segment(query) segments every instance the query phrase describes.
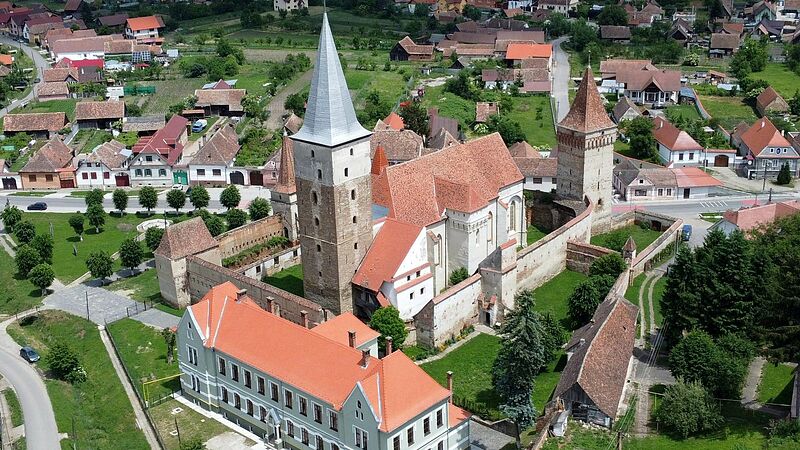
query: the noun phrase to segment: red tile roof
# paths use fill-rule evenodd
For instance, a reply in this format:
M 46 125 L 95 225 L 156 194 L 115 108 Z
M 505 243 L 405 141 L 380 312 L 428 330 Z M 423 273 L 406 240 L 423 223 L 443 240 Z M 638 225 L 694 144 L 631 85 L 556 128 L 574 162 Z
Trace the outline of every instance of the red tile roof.
M 765 148 L 772 147 L 791 147 L 791 144 L 782 136 L 780 132 L 768 118 L 762 118 L 755 123 L 745 131 L 741 133 L 740 138 L 754 156 L 758 156 L 763 152 Z M 776 157 L 780 157 L 783 155 L 769 155 L 770 158 Z M 795 155 L 790 156 L 795 157 Z
M 519 60 L 533 58 L 550 58 L 552 51 L 552 44 L 512 43 L 508 45 L 506 53 L 506 59 L 513 60 Z
M 72 150 L 60 140 L 57 137 L 48 142 L 32 155 L 23 168 L 19 170 L 19 173 L 53 173 L 70 166 L 73 158 Z
M 385 168 L 389 166 L 386 154 L 382 146 L 378 146 L 372 159 L 371 166 L 371 175 L 380 175 Z
M 380 176 L 374 177 L 373 188 L 373 202 L 389 208 L 389 216 L 398 220 L 420 226 L 425 226 L 440 221 L 444 210 L 461 204 L 461 196 L 470 193 L 467 191 L 453 192 L 454 198 L 444 197 L 437 193 L 437 178 L 466 187 L 475 192 L 484 205 L 496 198 L 501 188 L 524 180 L 522 175 L 513 160 L 504 142 L 497 132 L 462 144 L 453 145 L 411 161 L 387 167 Z
M 57 132 L 66 126 L 67 122 L 65 113 L 61 112 L 55 112 L 51 113 L 6 114 L 3 118 L 3 130 L 11 132 L 38 131 L 44 131 Z
M 405 127 L 402 117 L 395 112 L 391 112 L 383 121 L 387 125 L 396 130 L 403 130 Z
M 540 152 L 532 147 L 530 144 L 525 141 L 521 141 L 514 144 L 509 147 L 509 151 L 512 156 L 516 158 L 540 158 L 542 157 Z
M 498 114 L 499 110 L 498 104 L 495 102 L 476 102 L 476 117 L 475 121 L 479 123 L 483 123 L 487 121 L 490 116 Z
M 352 280 L 353 284 L 366 288 L 374 292 L 379 291 L 383 282 L 392 279 L 405 258 L 414 242 L 422 231 L 422 227 L 401 222 L 394 219 L 388 218 L 384 222 L 374 239 L 367 253 Z
M 75 120 L 117 119 L 121 119 L 124 117 L 125 103 L 121 101 L 82 101 L 75 104 Z
M 156 16 L 143 16 L 145 17 L 127 18 L 127 27 L 134 31 L 138 31 L 152 29 L 156 29 L 163 28 L 164 25 L 160 18 Z
M 771 104 L 778 99 L 784 100 L 771 86 L 768 86 L 762 93 L 757 96 L 756 101 L 756 106 L 759 111 L 763 111 Z
M 673 168 L 671 169 L 675 175 L 678 188 L 704 187 L 721 186 L 723 183 L 701 169 L 696 167 L 684 167 L 682 168 Z
M 163 256 L 172 260 L 177 260 L 190 255 L 196 255 L 206 251 L 219 245 L 217 241 L 211 235 L 201 217 L 196 217 L 167 227 L 159 245 L 154 254 Z
M 13 55 L 7 54 L 0 54 L 0 64 L 7 66 L 9 66 L 13 64 Z
M 294 387 L 331 404 L 338 411 L 355 389 L 361 388 L 377 417 L 382 431 L 391 432 L 434 405 L 447 400 L 451 393 L 441 386 L 401 352 L 395 352 L 381 359 L 369 357 L 364 368 L 361 364 L 362 352 L 261 309 L 248 297 L 236 302 L 238 288 L 228 281 L 211 289 L 201 301 L 188 308 L 198 325 L 197 329 L 203 336 L 205 346 L 252 366 Z M 309 370 L 314 367 L 319 367 L 325 370 Z
M 701 150 L 703 147 L 699 144 L 686 132 L 679 129 L 662 117 L 658 117 L 653 120 L 653 136 L 657 141 L 671 151 L 682 150 Z
M 723 214 L 723 219 L 737 226 L 741 232 L 746 232 L 755 229 L 761 225 L 771 223 L 777 219 L 796 214 L 800 214 L 800 201 L 793 200 L 776 203 L 771 203 L 764 205 L 746 208 L 742 208 L 737 211 L 729 210 Z
M 183 149 L 183 145 L 180 141 L 181 135 L 186 132 L 187 128 L 188 120 L 183 117 L 178 115 L 174 115 L 163 128 L 157 131 L 153 136 L 141 138 L 132 148 L 133 154 L 146 153 L 155 153 L 165 157 L 170 165 L 174 164 L 180 156 Z
M 591 69 L 587 67 L 574 100 L 567 114 L 557 126 L 584 133 L 613 128 L 616 127 L 607 114 L 593 77 Z
M 349 346 L 349 332 L 352 331 L 356 334 L 355 346 L 358 347 L 370 341 L 379 337 L 380 333 L 374 330 L 357 318 L 354 314 L 347 312 L 321 323 L 310 330 L 316 333 L 338 343 Z
M 280 160 L 280 164 L 277 183 L 274 188 L 275 191 L 282 193 L 290 194 L 296 192 L 296 183 L 293 152 L 293 141 L 285 135 L 283 136 Z
M 681 72 L 673 70 L 635 70 L 631 71 L 616 72 L 616 80 L 625 84 L 628 90 L 640 91 L 644 90 L 651 85 L 653 85 L 663 92 L 675 92 L 680 90 L 681 84 Z

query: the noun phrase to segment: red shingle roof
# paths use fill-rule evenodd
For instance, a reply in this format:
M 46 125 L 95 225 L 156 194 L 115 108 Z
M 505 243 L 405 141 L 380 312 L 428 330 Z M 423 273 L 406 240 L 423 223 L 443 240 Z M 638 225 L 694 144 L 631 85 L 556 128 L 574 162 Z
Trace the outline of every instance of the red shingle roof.
M 356 340 L 355 345 L 358 347 L 370 341 L 379 337 L 380 333 L 374 330 L 365 324 L 349 311 L 317 325 L 310 330 L 333 341 L 349 346 L 349 332 L 352 331 L 356 333 Z
M 506 53 L 506 59 L 513 60 L 519 60 L 533 58 L 550 58 L 552 51 L 552 44 L 512 43 L 508 45 Z
M 387 125 L 396 130 L 403 130 L 405 127 L 404 122 L 401 116 L 399 116 L 396 112 L 392 112 L 382 121 Z
M 702 150 L 703 147 L 699 144 L 686 132 L 679 129 L 662 117 L 656 117 L 653 122 L 653 136 L 657 141 L 671 151 L 682 150 Z
M 121 101 L 83 101 L 77 103 L 75 107 L 75 116 L 76 120 L 121 119 L 124 117 L 125 103 Z
M 701 169 L 696 167 L 684 167 L 682 168 L 673 168 L 671 169 L 675 175 L 678 188 L 705 187 L 710 187 L 723 185 L 721 182 Z
M 37 151 L 30 158 L 23 168 L 19 170 L 19 173 L 52 173 L 71 165 L 73 154 L 70 148 L 56 137 L 48 142 Z
M 213 238 L 200 217 L 196 217 L 167 227 L 160 243 L 154 254 L 163 256 L 172 260 L 177 260 L 190 255 L 196 255 L 206 251 L 219 245 L 217 241 Z
M 375 292 L 379 291 L 383 282 L 392 279 L 405 258 L 414 242 L 422 231 L 422 227 L 405 223 L 390 218 L 385 220 L 353 278 L 352 283 Z
M 239 151 L 240 147 L 238 141 L 238 137 L 232 124 L 228 123 L 217 130 L 207 142 L 202 145 L 191 161 L 191 164 L 208 165 L 227 165 L 233 161 Z
M 755 156 L 759 156 L 765 148 L 772 147 L 790 147 L 791 145 L 781 134 L 780 132 L 768 118 L 762 118 L 746 130 L 740 134 L 740 139 Z M 782 157 L 779 155 L 769 155 L 770 158 L 775 157 Z
M 54 112 L 52 113 L 7 114 L 3 118 L 3 130 L 11 132 L 44 131 L 56 132 L 62 129 L 67 123 L 66 115 L 62 112 Z
M 296 186 L 293 151 L 293 141 L 286 136 L 284 136 L 282 142 L 279 171 L 277 183 L 274 189 L 278 192 L 290 194 L 296 192 Z
M 587 67 L 574 100 L 567 115 L 561 121 L 557 126 L 580 132 L 587 133 L 615 127 L 605 110 L 603 103 L 593 78 L 591 68 Z
M 749 231 L 761 225 L 770 223 L 780 218 L 796 214 L 800 214 L 800 201 L 793 200 L 783 202 L 771 203 L 764 205 L 747 208 L 742 208 L 737 211 L 729 210 L 723 214 L 723 219 L 737 226 L 741 232 L 745 232 Z
M 127 18 L 127 27 L 134 31 L 138 31 L 152 29 L 156 29 L 163 28 L 164 25 L 160 18 L 156 16 L 143 16 L 145 17 Z

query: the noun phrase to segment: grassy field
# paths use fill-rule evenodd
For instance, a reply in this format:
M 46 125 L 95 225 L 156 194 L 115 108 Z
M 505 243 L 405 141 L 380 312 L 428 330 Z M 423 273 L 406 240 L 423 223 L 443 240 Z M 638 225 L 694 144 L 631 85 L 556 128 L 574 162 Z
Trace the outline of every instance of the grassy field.
M 649 229 L 644 229 L 637 225 L 630 225 L 610 232 L 592 236 L 590 240 L 591 244 L 606 247 L 608 244 L 608 239 L 618 234 L 622 234 L 627 240 L 627 236 L 632 236 L 636 244 L 638 251 L 642 251 L 663 233 Z
M 30 345 L 46 356 L 50 346 L 58 342 L 66 342 L 77 354 L 81 363 L 87 374 L 87 381 L 74 385 L 58 380 L 46 379 L 45 383 L 53 406 L 59 431 L 70 434 L 69 438 L 62 440 L 62 449 L 80 448 L 109 449 L 117 447 L 123 441 L 126 449 L 149 449 L 148 445 L 143 435 L 136 425 L 132 407 L 117 376 L 101 339 L 96 325 L 81 318 L 57 311 L 45 311 L 30 319 L 10 325 L 7 332 L 21 345 Z M 45 356 L 37 365 L 47 373 L 48 369 Z
M 205 78 L 184 78 L 180 77 L 175 79 L 154 81 L 141 82 L 142 85 L 151 86 L 156 86 L 156 94 L 147 97 L 143 107 L 143 114 L 163 114 L 173 105 L 179 102 L 188 96 L 193 95 L 195 89 L 199 89 L 207 82 Z
M 653 291 L 653 295 L 654 323 L 658 326 L 662 325 L 663 320 L 663 316 L 661 310 L 661 300 L 664 294 L 665 289 L 667 284 L 667 279 L 664 275 L 654 282 Z
M 51 100 L 42 102 L 34 101 L 30 102 L 26 107 L 17 109 L 16 108 L 15 113 L 53 112 L 65 112 L 70 121 L 74 120 L 76 99 L 67 99 L 63 100 Z
M 68 224 L 70 214 L 48 213 L 24 214 L 24 219 L 32 222 L 35 226 L 37 233 L 50 233 L 50 227 L 52 223 L 54 240 L 53 267 L 56 277 L 65 284 L 71 282 L 87 272 L 85 261 L 89 254 L 96 251 L 104 250 L 113 253 L 117 251 L 122 241 L 127 238 L 137 236 L 136 225 L 145 220 L 134 214 L 128 214 L 122 217 L 107 215 L 105 225 L 99 234 L 95 233 L 95 228 L 87 226 L 82 243 Z M 77 250 L 77 255 L 73 255 L 73 245 Z
M 117 348 L 138 392 L 147 399 L 157 399 L 168 395 L 175 391 L 180 390 L 180 381 L 176 378 L 161 383 L 148 385 L 146 397 L 144 395 L 142 382 L 158 379 L 178 374 L 177 350 L 172 364 L 167 364 L 166 353 L 166 343 L 160 332 L 153 328 L 131 319 L 125 318 L 108 325 L 108 329 L 114 338 Z
M 631 284 L 627 289 L 625 293 L 625 297 L 628 301 L 632 303 L 638 307 L 639 303 L 639 293 L 644 282 L 646 278 L 646 274 L 643 273 L 638 276 L 634 278 L 633 282 Z M 648 320 L 647 316 L 649 309 L 645 308 L 640 312 L 644 317 L 644 321 Z M 641 326 L 637 325 L 636 329 L 637 333 L 637 337 L 641 337 Z
M 167 450 L 178 450 L 180 446 L 177 434 L 172 434 L 176 429 L 176 422 L 184 441 L 187 436 L 204 442 L 215 436 L 231 431 L 230 429 L 218 421 L 204 416 L 175 400 L 169 400 L 149 409 L 150 413 Z M 173 410 L 177 408 L 182 410 L 174 415 Z M 251 442 L 249 446 L 255 444 Z
M 758 387 L 758 401 L 762 403 L 773 403 L 789 405 L 791 401 L 795 368 L 785 364 L 775 364 L 768 362 L 763 366 L 761 382 Z
M 738 124 L 743 121 L 752 124 L 758 117 L 754 109 L 743 101 L 741 97 L 727 97 L 709 96 L 701 95 L 700 98 L 704 107 L 711 116 L 719 120 L 721 125 L 730 131 Z
M 527 229 L 527 244 L 530 245 L 546 236 L 549 233 L 539 228 L 534 225 L 529 225 Z
M 792 71 L 786 65 L 775 63 L 769 63 L 763 71 L 751 73 L 749 77 L 755 79 L 765 79 L 787 102 L 789 98 L 793 97 L 800 87 L 800 75 Z
M 764 433 L 764 428 L 768 420 L 764 415 L 735 406 L 722 409 L 726 421 L 720 430 L 701 436 L 684 439 L 677 439 L 664 435 L 658 435 L 643 438 L 627 437 L 623 440 L 623 448 L 627 450 L 731 450 L 760 449 L 764 448 L 784 450 L 797 449 L 797 444 L 786 446 L 775 445 L 768 442 Z M 600 450 L 611 448 L 617 435 L 611 432 L 585 428 L 572 420 L 565 438 L 550 438 L 542 448 L 544 450 L 569 449 Z
M 179 317 L 183 316 L 184 310 L 174 308 L 168 305 L 161 295 L 156 269 L 149 269 L 139 273 L 134 276 L 116 281 L 107 286 L 106 289 L 118 292 L 132 299 L 143 302 L 153 302 L 155 308 Z
M 665 109 L 667 113 L 676 117 L 683 116 L 685 119 L 692 120 L 702 119 L 701 118 L 695 106 L 687 104 L 680 105 L 672 105 Z
M 568 326 L 567 321 L 567 300 L 578 284 L 588 278 L 581 273 L 568 270 L 564 270 L 553 278 L 536 289 L 534 291 L 536 303 L 536 309 L 542 313 L 549 312 L 566 327 Z
M 0 285 L 5 286 L 4 291 L 0 296 L 0 313 L 5 314 L 11 314 L 23 311 L 31 308 L 41 302 L 41 290 L 26 279 L 18 277 L 15 263 L 13 259 L 3 251 L 0 255 Z
M 266 276 L 261 280 L 264 282 L 299 296 L 304 296 L 302 263 L 278 272 L 270 276 Z
M 388 102 L 393 106 L 397 103 L 400 98 L 406 94 L 406 83 L 400 73 L 393 71 L 383 71 L 381 66 L 374 71 L 368 71 L 348 69 L 345 74 L 348 86 L 351 91 L 357 93 L 353 96 L 353 100 L 356 110 L 362 110 L 368 94 L 374 90 L 378 92 L 383 100 Z M 375 124 L 364 124 L 368 129 L 372 129 Z
M 444 86 L 426 88 L 425 96 L 422 102 L 423 106 L 427 108 L 433 107 L 438 108 L 439 114 L 442 116 L 454 118 L 458 120 L 462 128 L 468 129 L 470 124 L 475 121 L 475 103 L 469 100 L 464 99 L 454 94 L 444 91 Z
M 75 137 L 71 144 L 71 147 L 77 150 L 81 153 L 91 153 L 95 147 L 111 140 L 113 137 L 110 132 L 103 130 L 80 130 Z
M 514 109 L 506 115 L 520 124 L 529 144 L 537 146 L 544 146 L 553 148 L 556 143 L 552 112 L 550 105 L 549 97 L 545 95 L 537 95 L 533 96 L 513 97 Z M 541 109 L 541 119 L 536 119 L 539 109 Z
M 2 392 L 5 398 L 6 403 L 10 411 L 10 417 L 12 426 L 15 427 L 19 426 L 23 424 L 23 414 L 20 402 L 14 390 L 10 388 L 3 391 Z

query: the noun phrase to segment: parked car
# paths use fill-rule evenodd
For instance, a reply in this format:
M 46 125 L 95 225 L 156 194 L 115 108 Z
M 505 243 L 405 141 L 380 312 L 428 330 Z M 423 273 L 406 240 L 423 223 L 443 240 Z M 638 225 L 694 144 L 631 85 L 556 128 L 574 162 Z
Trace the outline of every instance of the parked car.
M 36 77 L 33 81 L 34 84 L 37 84 L 41 82 L 41 79 L 37 77 L 37 79 Z
M 192 132 L 199 132 L 201 131 L 207 126 L 208 122 L 206 119 L 200 119 L 196 121 L 195 121 L 192 126 Z
M 689 240 L 691 236 L 692 232 L 692 225 L 688 224 L 684 224 L 682 228 L 681 234 L 681 238 L 684 242 Z
M 28 346 L 20 348 L 20 356 L 28 362 L 34 363 L 40 360 L 40 356 L 35 350 Z
M 34 211 L 42 211 L 47 210 L 47 204 L 44 202 L 36 202 L 27 206 L 27 210 Z

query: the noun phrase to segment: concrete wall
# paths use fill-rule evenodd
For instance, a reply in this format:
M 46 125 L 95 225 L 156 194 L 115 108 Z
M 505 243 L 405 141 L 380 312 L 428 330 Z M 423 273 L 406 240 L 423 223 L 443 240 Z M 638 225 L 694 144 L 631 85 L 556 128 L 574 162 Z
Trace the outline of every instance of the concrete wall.
M 478 303 L 482 295 L 482 280 L 480 275 L 476 274 L 443 292 L 434 298 L 417 313 L 414 318 L 418 344 L 431 348 L 441 345 L 454 334 L 458 333 L 461 329 L 477 322 L 479 307 Z
M 239 269 L 238 271 L 246 276 L 259 280 L 265 275 L 271 275 L 285 269 L 301 263 L 301 253 L 300 246 L 298 245 L 266 257 L 261 260 Z
M 272 236 L 283 236 L 283 228 L 280 217 L 276 216 L 269 216 L 258 220 L 236 229 L 229 231 L 218 236 L 219 247 L 222 258 L 227 258 L 235 255 L 242 251 L 261 243 L 268 241 Z
M 305 311 L 312 326 L 325 321 L 328 313 L 318 305 L 308 300 L 257 280 L 248 277 L 240 273 L 203 260 L 190 255 L 187 259 L 187 285 L 192 304 L 202 298 L 212 287 L 227 281 L 231 282 L 241 289 L 247 289 L 248 295 L 262 308 L 269 310 L 271 304 L 275 309 L 275 313 L 289 320 L 302 325 L 301 311 Z
M 575 271 L 588 275 L 590 267 L 594 260 L 600 257 L 614 252 L 613 250 L 583 242 L 575 241 L 568 241 L 566 252 L 566 268 Z
M 533 244 L 517 252 L 517 266 L 516 273 L 518 289 L 535 288 L 559 273 L 566 267 L 567 241 L 589 242 L 591 234 L 594 205 L 590 203 L 585 210 L 573 219 Z

